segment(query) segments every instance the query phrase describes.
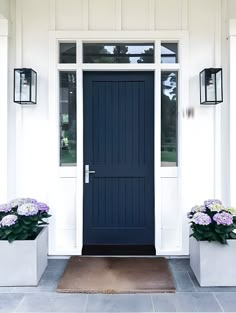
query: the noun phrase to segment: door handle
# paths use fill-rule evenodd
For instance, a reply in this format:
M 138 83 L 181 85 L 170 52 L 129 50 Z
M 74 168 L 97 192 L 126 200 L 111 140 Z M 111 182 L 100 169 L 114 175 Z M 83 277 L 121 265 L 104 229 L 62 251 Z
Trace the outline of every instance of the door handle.
M 93 170 L 89 170 L 89 165 L 85 165 L 85 184 L 88 184 L 89 182 L 89 176 L 90 174 L 94 174 L 97 173 Z

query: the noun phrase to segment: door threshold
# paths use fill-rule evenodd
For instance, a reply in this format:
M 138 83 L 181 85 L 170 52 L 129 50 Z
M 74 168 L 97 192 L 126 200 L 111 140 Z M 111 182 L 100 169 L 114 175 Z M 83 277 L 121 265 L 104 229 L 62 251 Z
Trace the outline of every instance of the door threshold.
M 106 255 L 121 256 L 121 255 L 125 256 L 132 255 L 141 256 L 146 255 L 146 256 L 150 255 L 151 256 L 156 255 L 156 250 L 154 245 L 83 245 L 82 254 L 83 255 Z

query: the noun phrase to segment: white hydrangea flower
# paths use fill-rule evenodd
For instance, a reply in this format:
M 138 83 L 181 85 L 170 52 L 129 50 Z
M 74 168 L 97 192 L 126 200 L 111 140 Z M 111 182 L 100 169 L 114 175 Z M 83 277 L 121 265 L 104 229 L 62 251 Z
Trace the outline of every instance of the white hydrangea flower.
M 30 216 L 37 215 L 38 211 L 38 208 L 36 204 L 32 203 L 25 203 L 21 205 L 20 205 L 17 210 L 17 212 L 19 215 L 26 216 Z
M 224 209 L 226 210 L 225 211 L 229 212 L 230 213 L 234 216 L 236 216 L 236 208 L 232 207 L 228 207 Z
M 208 208 L 212 211 L 217 212 L 219 212 L 226 209 L 225 208 L 222 204 L 217 203 L 213 203 L 215 204 L 208 205 Z
M 12 200 L 8 203 L 10 204 L 11 208 L 14 208 L 24 203 L 25 199 L 26 198 L 17 198 Z

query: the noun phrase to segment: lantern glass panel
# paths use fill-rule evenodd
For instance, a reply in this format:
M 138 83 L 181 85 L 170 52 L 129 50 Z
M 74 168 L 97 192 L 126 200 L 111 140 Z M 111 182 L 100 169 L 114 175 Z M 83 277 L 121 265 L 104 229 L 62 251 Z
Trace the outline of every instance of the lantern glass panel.
M 217 85 L 216 98 L 217 102 L 221 102 L 223 101 L 222 94 L 222 72 L 220 71 L 219 70 L 216 74 L 216 87 Z
M 31 79 L 31 75 L 30 71 L 26 70 L 28 71 L 22 71 L 20 75 L 21 85 L 21 102 L 29 102 L 30 100 L 30 93 Z
M 207 95 L 206 101 L 209 102 L 213 103 L 215 102 L 216 90 L 216 85 L 215 74 L 213 73 L 210 70 L 206 72 L 205 83 L 206 81 L 206 97 Z
M 205 89 L 205 72 L 203 72 L 205 71 L 201 72 L 200 77 L 200 81 L 201 97 L 201 103 L 205 102 L 206 98 Z
M 36 86 L 37 82 L 36 77 L 36 73 L 34 72 L 32 72 L 31 83 L 31 102 L 36 103 Z
M 15 71 L 15 93 L 14 97 L 15 95 L 14 99 L 15 97 L 14 101 L 16 102 L 20 102 L 21 100 L 20 86 L 21 80 L 21 75 L 20 71 Z

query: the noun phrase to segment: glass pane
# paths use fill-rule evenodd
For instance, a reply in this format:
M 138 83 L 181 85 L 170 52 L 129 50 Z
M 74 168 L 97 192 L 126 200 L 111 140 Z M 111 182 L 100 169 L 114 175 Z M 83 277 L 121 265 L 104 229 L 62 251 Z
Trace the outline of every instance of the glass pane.
M 166 71 L 161 73 L 161 165 L 168 167 L 177 166 L 177 144 L 178 114 L 178 101 L 177 103 L 178 95 L 178 73 L 175 71 Z
M 161 63 L 178 63 L 178 44 L 176 43 L 161 43 Z
M 220 102 L 223 100 L 222 97 L 222 73 L 223 72 L 219 71 L 216 73 L 216 77 L 217 93 L 217 101 Z
M 76 43 L 60 43 L 60 47 L 59 60 L 60 63 L 76 63 Z
M 200 74 L 200 91 L 201 99 L 201 103 L 204 103 L 206 101 L 205 88 L 205 73 L 203 70 Z
M 215 82 L 216 84 L 215 77 L 215 73 L 210 73 L 212 72 L 208 71 L 207 70 L 205 78 L 206 80 L 206 101 L 215 103 L 215 93 L 216 87 Z
M 70 166 L 76 165 L 76 71 L 67 71 L 65 72 L 60 72 L 60 78 L 59 76 L 60 84 L 60 165 L 72 165 Z
M 83 62 L 86 63 L 154 63 L 154 44 L 149 43 L 145 44 L 115 43 L 104 44 L 100 43 L 87 43 L 83 45 Z
M 20 78 L 21 76 L 21 101 L 24 102 L 28 102 L 30 99 L 30 87 L 31 75 L 31 71 L 27 71 L 29 70 L 22 72 Z
M 20 102 L 21 100 L 21 86 L 20 88 L 21 82 L 21 75 L 19 70 L 15 70 L 15 99 L 13 100 Z
M 36 102 L 36 73 L 34 72 L 32 72 L 32 76 L 31 81 L 32 79 L 31 84 L 32 84 L 31 91 L 31 100 L 34 102 Z

